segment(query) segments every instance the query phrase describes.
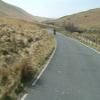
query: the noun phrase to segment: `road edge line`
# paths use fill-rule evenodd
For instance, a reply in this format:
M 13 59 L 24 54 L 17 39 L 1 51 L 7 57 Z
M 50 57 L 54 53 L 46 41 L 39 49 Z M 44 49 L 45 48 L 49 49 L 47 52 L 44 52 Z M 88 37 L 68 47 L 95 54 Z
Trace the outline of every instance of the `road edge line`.
M 24 94 L 24 95 L 21 99 L 21 100 L 25 100 L 25 98 L 26 98 L 28 94 Z
M 56 39 L 54 39 L 55 43 L 55 47 L 52 53 L 49 58 L 43 66 L 44 66 L 40 73 L 37 77 L 35 81 L 34 79 L 34 83 L 33 81 L 32 86 L 34 86 L 42 75 L 48 66 L 52 59 L 55 53 L 57 48 L 57 44 Z
M 100 54 L 100 52 L 93 48 L 87 45 L 76 39 L 69 37 L 65 36 L 67 35 L 61 34 L 59 32 L 59 35 L 61 35 L 65 37 L 66 38 L 70 38 L 72 40 L 77 42 L 90 49 L 99 54 Z
M 40 73 L 37 77 L 32 84 L 32 86 L 35 86 L 37 82 L 44 72 L 48 66 L 54 56 L 55 53 L 57 48 L 57 42 L 55 37 L 54 39 L 55 43 L 55 47 L 52 53 L 49 58 L 43 66 L 44 66 L 44 67 Z M 24 94 L 22 98 L 20 99 L 22 100 L 26 100 L 24 99 L 28 96 L 27 92 L 26 94 Z

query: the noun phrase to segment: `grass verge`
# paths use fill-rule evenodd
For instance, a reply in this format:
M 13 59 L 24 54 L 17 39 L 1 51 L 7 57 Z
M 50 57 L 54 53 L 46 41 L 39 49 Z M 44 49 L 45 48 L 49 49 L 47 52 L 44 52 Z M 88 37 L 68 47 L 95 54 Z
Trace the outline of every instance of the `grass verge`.
M 53 50 L 55 46 L 55 43 L 53 35 L 49 35 L 47 31 L 36 24 L 19 20 L 11 19 L 5 19 L 3 22 L 3 19 L 0 25 L 0 100 L 17 100 L 18 95 L 23 91 L 25 83 L 29 81 L 33 78 L 34 78 L 37 73 L 42 69 L 42 66 L 48 58 Z

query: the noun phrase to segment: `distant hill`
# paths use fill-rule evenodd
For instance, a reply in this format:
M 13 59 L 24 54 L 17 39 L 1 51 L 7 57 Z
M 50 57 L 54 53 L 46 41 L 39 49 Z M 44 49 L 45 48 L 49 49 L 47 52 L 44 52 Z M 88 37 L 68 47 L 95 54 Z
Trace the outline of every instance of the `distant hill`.
M 48 18 L 44 17 L 34 16 L 34 19 L 38 21 L 39 22 L 51 21 L 52 19 L 53 18 Z
M 4 2 L 5 1 L 0 0 L 0 17 L 7 17 L 12 18 L 21 19 L 29 21 L 38 21 L 40 22 L 46 20 L 48 19 L 46 18 L 35 16 L 33 16 L 22 9 L 18 7 L 12 5 Z
M 100 27 L 100 8 L 95 8 L 97 9 L 93 9 L 86 11 L 82 12 L 71 15 L 65 16 L 58 19 L 51 21 L 47 21 L 52 24 L 56 24 L 58 27 L 58 25 L 61 26 L 66 25 L 64 24 L 72 23 L 76 25 L 82 27 L 86 27 L 84 28 L 89 27 Z

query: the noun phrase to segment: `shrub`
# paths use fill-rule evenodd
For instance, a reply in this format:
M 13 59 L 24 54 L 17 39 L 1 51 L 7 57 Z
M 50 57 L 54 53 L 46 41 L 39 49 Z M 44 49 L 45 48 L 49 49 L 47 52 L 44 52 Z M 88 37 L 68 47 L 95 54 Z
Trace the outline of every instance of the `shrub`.
M 3 100 L 14 100 L 9 96 L 4 96 L 0 99 Z
M 65 25 L 64 24 L 65 30 L 72 32 L 77 32 L 82 33 L 84 31 L 82 30 L 81 30 L 76 26 L 72 23 L 67 23 L 69 24 Z

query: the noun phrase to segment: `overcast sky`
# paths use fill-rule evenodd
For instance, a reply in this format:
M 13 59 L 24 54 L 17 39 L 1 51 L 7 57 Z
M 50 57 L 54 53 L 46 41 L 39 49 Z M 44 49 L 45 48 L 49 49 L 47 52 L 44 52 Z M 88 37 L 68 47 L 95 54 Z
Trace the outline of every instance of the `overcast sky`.
M 58 17 L 67 15 L 72 14 L 78 12 L 79 12 L 90 9 L 95 8 L 100 8 L 100 0 L 3 0 L 9 3 L 17 6 L 24 9 L 25 10 L 30 13 L 34 15 L 39 16 L 54 18 L 58 18 Z

